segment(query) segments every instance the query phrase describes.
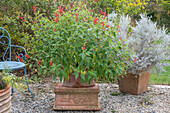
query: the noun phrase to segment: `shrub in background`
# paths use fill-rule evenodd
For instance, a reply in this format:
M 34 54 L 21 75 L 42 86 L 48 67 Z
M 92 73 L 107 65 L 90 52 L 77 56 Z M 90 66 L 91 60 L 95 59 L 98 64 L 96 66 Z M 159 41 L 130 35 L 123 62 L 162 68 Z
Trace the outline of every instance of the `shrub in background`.
M 169 22 L 170 18 L 170 12 L 169 14 L 170 10 L 170 1 L 167 1 L 163 0 L 163 3 L 161 4 L 163 11 L 161 13 L 159 25 L 161 26 L 165 25 L 168 29 L 168 32 L 170 32 L 170 20 Z
M 7 0 L 2 0 L 1 3 L 1 7 L 0 9 L 1 13 L 0 20 L 0 25 L 7 29 L 11 35 L 13 40 L 18 41 L 19 41 L 23 38 L 25 34 L 24 33 L 26 32 L 31 34 L 32 32 L 30 28 L 30 25 L 29 27 L 27 22 L 33 23 L 34 23 L 35 19 L 34 19 L 36 11 L 38 10 L 36 10 L 38 7 L 39 12 L 50 19 L 51 17 L 51 12 L 55 9 L 53 9 L 55 6 L 54 1 L 42 0 L 41 1 L 37 0 L 31 1 L 33 0 L 27 0 L 23 1 L 17 0 L 11 0 L 5 1 Z M 26 22 L 25 23 L 26 19 L 28 21 Z
M 148 16 L 152 16 L 151 20 L 157 22 L 158 25 L 162 27 L 163 27 L 165 24 L 166 28 L 168 28 L 168 33 L 170 30 L 170 20 L 169 22 L 170 18 L 169 12 L 170 10 L 170 2 L 167 0 L 155 0 L 157 1 L 153 0 L 149 0 L 148 6 L 147 4 L 145 11 L 146 9 L 145 13 L 146 12 Z
M 144 12 L 145 7 L 147 4 L 147 0 L 146 1 L 144 0 L 85 0 L 88 5 L 92 10 L 93 8 L 95 12 L 101 13 L 101 11 L 108 13 L 110 13 L 114 11 L 119 14 L 127 14 L 134 19 L 138 18 L 138 14 Z
M 37 13 L 37 9 L 39 10 L 40 14 L 42 14 L 48 18 L 51 19 L 51 13 L 54 9 L 56 7 L 55 0 L 51 1 L 52 0 L 40 0 L 42 1 L 36 0 L 1 0 L 0 5 L 1 5 L 0 10 L 0 26 L 6 29 L 9 33 L 11 37 L 11 40 L 14 45 L 22 45 L 26 42 L 24 42 L 24 37 L 30 37 L 30 35 L 33 35 L 33 31 L 31 29 L 31 25 L 38 20 L 35 20 L 35 14 Z M 27 44 L 27 49 L 31 48 L 31 44 Z M 1 52 L 3 48 L 4 49 L 5 48 L 1 47 Z M 1 55 L 3 54 L 0 54 L 1 59 L 2 58 Z
M 153 21 L 157 22 L 159 26 L 163 27 L 164 24 L 168 29 L 169 32 L 169 21 L 170 19 L 169 14 L 170 2 L 166 0 L 131 0 L 96 0 L 86 0 L 89 5 L 88 5 L 91 9 L 97 9 L 97 11 L 99 14 L 101 10 L 104 12 L 110 13 L 114 11 L 118 14 L 126 14 L 130 16 L 131 17 L 131 21 L 134 21 L 140 19 L 139 13 L 144 13 L 144 12 L 148 14 L 148 16 L 152 16 L 152 21 Z

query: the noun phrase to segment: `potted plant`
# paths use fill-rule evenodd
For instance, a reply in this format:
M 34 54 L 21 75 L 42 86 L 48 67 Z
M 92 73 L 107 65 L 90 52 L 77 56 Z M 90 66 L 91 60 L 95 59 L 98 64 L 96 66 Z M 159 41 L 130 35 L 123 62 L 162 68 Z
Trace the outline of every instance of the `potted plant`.
M 35 59 L 38 62 L 39 72 L 44 72 L 44 74 L 53 75 L 54 79 L 58 76 L 60 77 L 61 81 L 64 80 L 64 83 L 60 85 L 55 87 L 56 99 L 56 103 L 58 103 L 58 107 L 55 103 L 54 109 L 65 110 L 75 110 L 74 107 L 78 106 L 76 110 L 99 110 L 98 101 L 98 96 L 99 91 L 98 86 L 93 81 L 99 78 L 108 78 L 111 80 L 120 77 L 118 76 L 124 72 L 126 68 L 123 61 L 129 59 L 130 55 L 124 51 L 120 51 L 122 48 L 121 41 L 112 42 L 112 38 L 119 32 L 113 29 L 116 28 L 107 25 L 107 19 L 106 15 L 98 15 L 87 9 L 78 7 L 69 9 L 70 8 L 65 7 L 65 11 L 63 11 L 63 7 L 59 7 L 55 13 L 55 19 L 51 21 L 44 17 L 40 18 L 39 23 L 35 24 L 31 27 L 34 32 L 35 36 L 33 40 L 33 46 L 32 53 L 34 53 Z M 71 88 L 74 87 L 78 87 L 83 86 L 84 88 Z M 87 86 L 91 86 L 89 90 L 85 88 L 89 87 Z M 63 87 L 63 84 L 66 86 L 68 87 Z M 94 99 L 97 100 L 90 101 Z M 59 101 L 63 104 L 57 102 Z M 121 58 L 124 57 L 124 59 Z M 80 95 L 77 94 L 80 93 Z
M 15 75 L 4 72 L 6 71 L 4 69 L 1 73 L 0 71 L 0 112 L 3 113 L 11 112 L 11 86 L 20 89 L 26 88 L 26 85 L 25 85 L 21 82 L 22 78 L 20 77 L 16 77 Z
M 4 112 L 10 112 L 11 110 L 11 88 L 10 84 L 8 84 L 2 79 L 2 75 L 0 75 L 0 111 L 1 113 Z
M 164 71 L 164 65 L 161 65 L 166 62 L 169 55 L 169 40 L 170 40 L 169 36 L 164 28 L 162 29 L 157 27 L 156 23 L 152 22 L 151 19 L 144 14 L 140 14 L 141 18 L 139 21 L 136 21 L 137 26 L 130 28 L 132 32 L 129 36 L 128 32 L 129 34 L 129 30 L 130 18 L 126 17 L 120 19 L 120 29 L 119 27 L 120 32 L 118 36 L 121 37 L 121 40 L 128 45 L 130 49 L 134 50 L 135 54 L 134 61 L 128 68 L 127 73 L 126 75 L 120 76 L 119 84 L 119 88 L 121 92 L 124 92 L 134 94 L 140 94 L 146 91 L 148 87 L 151 74 L 153 67 L 154 67 L 156 73 L 159 74 L 163 69 Z M 129 60 L 124 63 L 129 64 Z M 127 39 L 126 40 L 126 41 L 123 40 Z

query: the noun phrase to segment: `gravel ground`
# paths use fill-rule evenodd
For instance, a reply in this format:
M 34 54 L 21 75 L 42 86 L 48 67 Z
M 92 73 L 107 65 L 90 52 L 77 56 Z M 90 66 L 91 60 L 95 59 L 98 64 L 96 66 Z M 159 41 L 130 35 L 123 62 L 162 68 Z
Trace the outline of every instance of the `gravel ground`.
M 102 83 L 103 84 L 99 84 L 100 88 L 99 99 L 101 110 L 102 111 L 97 111 L 94 113 L 170 113 L 170 86 L 162 85 L 150 85 L 149 87 L 149 91 L 144 93 L 140 95 L 136 95 L 124 94 L 120 93 L 118 86 L 118 85 L 114 84 L 110 84 Z M 30 87 L 34 94 L 35 94 L 35 98 L 33 101 L 30 94 L 28 91 L 24 92 L 20 92 L 15 89 L 15 91 L 12 96 L 12 113 L 83 113 L 93 113 L 93 111 L 53 111 L 53 108 L 55 97 L 53 90 L 55 86 L 55 83 L 51 78 L 40 83 L 31 84 Z

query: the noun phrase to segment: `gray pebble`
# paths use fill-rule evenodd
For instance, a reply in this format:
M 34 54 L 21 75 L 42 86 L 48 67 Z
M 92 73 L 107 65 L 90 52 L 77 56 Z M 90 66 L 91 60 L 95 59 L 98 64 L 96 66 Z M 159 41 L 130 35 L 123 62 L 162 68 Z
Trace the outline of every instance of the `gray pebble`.
M 48 79 L 49 82 L 41 83 L 37 83 L 30 85 L 30 89 L 32 90 L 35 95 L 35 99 L 33 101 L 29 92 L 20 92 L 15 89 L 15 91 L 13 95 L 12 96 L 12 102 L 11 113 L 112 113 L 113 110 L 117 113 L 160 113 L 165 113 L 170 111 L 170 88 L 168 87 L 157 87 L 150 85 L 150 91 L 139 95 L 121 94 L 116 96 L 112 96 L 111 93 L 114 92 L 120 93 L 119 88 L 118 90 L 118 85 L 114 84 L 100 83 L 99 86 L 100 88 L 99 99 L 101 110 L 102 111 L 53 111 L 53 107 L 55 99 L 55 95 L 53 92 L 55 84 L 55 83 L 52 79 Z M 149 100 L 144 99 L 148 96 L 149 96 Z

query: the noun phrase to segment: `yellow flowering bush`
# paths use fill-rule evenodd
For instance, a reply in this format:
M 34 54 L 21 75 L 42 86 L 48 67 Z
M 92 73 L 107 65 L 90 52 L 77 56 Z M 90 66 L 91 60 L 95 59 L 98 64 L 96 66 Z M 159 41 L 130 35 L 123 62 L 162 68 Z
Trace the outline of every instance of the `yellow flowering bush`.
M 128 14 L 130 16 L 134 16 L 139 13 L 142 13 L 144 11 L 146 4 L 147 6 L 147 1 L 143 0 L 112 0 L 112 2 L 114 10 L 116 10 L 116 12 L 121 13 Z
M 108 14 L 114 11 L 116 11 L 116 13 L 121 14 L 128 14 L 133 20 L 133 18 L 137 18 L 137 14 L 145 12 L 145 6 L 148 4 L 149 0 L 85 0 L 80 2 L 83 2 L 83 4 L 86 4 L 87 8 L 97 13 L 101 13 L 101 11 L 106 12 L 106 14 Z M 74 3 L 78 4 L 79 3 L 74 0 L 71 2 Z

